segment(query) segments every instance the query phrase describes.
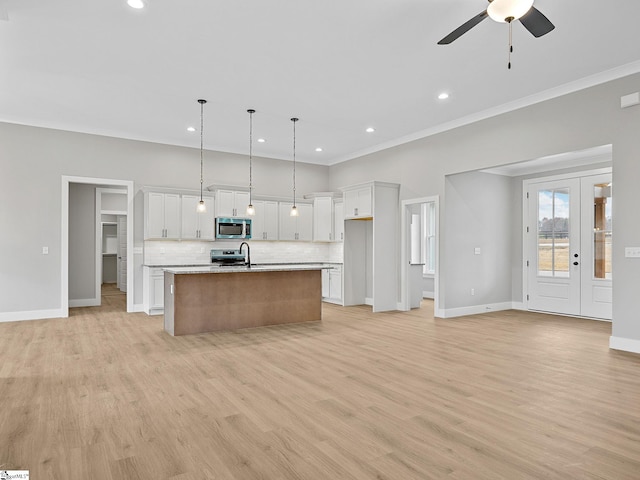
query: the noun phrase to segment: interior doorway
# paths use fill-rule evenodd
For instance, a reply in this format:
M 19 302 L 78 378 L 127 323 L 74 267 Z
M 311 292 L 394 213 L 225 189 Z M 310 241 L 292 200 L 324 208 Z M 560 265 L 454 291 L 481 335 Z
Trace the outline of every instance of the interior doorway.
M 439 280 L 438 258 L 439 216 L 439 196 L 432 196 L 402 201 L 401 230 L 401 301 L 400 310 L 408 310 L 420 307 L 422 299 L 432 297 L 434 301 L 434 312 L 437 317 L 439 310 L 438 288 Z
M 93 274 L 90 282 L 94 287 L 91 294 L 85 295 L 86 299 L 82 299 L 70 306 L 87 306 L 100 304 L 102 279 L 97 273 L 102 271 L 102 255 L 97 254 L 97 245 L 100 244 L 100 253 L 102 253 L 102 222 L 98 221 L 97 212 L 92 210 L 91 224 L 95 226 L 95 242 L 90 242 L 91 257 L 78 259 L 75 255 L 74 260 L 79 265 L 70 265 L 70 191 L 72 187 L 81 186 L 89 186 L 98 188 L 119 190 L 126 199 L 124 209 L 117 212 L 126 216 L 126 232 L 133 232 L 133 181 L 69 176 L 63 175 L 61 179 L 61 218 L 61 280 L 60 293 L 61 311 L 63 317 L 69 317 L 70 296 L 70 279 L 69 275 L 70 267 L 75 268 L 92 267 Z M 126 278 L 126 312 L 134 312 L 133 251 L 133 235 L 129 234 L 126 239 L 126 251 L 124 255 L 126 262 L 124 266 Z M 92 197 L 91 204 L 95 202 Z M 98 297 L 92 299 L 88 296 Z M 95 265 L 89 265 L 94 261 Z
M 527 288 L 526 303 L 528 309 L 578 316 L 610 320 L 612 316 L 612 261 L 612 177 L 610 168 L 598 171 L 586 172 L 577 176 L 561 176 L 553 178 L 537 179 L 523 182 L 525 224 L 526 230 L 523 246 L 523 254 L 526 261 L 526 274 Z

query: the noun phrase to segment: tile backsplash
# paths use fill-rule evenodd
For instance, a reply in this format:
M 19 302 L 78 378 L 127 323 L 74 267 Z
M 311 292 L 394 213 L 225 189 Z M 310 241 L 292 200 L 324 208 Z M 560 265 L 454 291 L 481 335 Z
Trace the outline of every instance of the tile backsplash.
M 279 241 L 250 241 L 252 263 L 334 262 L 340 264 L 343 260 L 343 243 L 335 243 L 289 242 Z M 144 265 L 176 265 L 205 264 L 210 263 L 210 250 L 214 248 L 219 249 L 237 249 L 241 242 L 237 241 L 219 241 L 211 242 L 189 241 L 144 241 Z

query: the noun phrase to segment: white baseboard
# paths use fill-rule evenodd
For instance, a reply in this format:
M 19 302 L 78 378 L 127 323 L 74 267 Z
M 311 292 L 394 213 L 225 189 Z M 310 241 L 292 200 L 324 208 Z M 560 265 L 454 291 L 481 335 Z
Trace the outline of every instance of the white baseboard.
M 365 298 L 364 303 L 365 304 L 371 306 L 373 306 L 373 298 Z
M 609 348 L 613 349 L 618 350 L 635 353 L 640 353 L 640 340 L 621 337 L 610 336 Z
M 525 304 L 524 302 L 512 302 L 512 309 L 517 310 L 527 311 L 528 309 Z
M 425 298 L 430 299 L 434 299 L 434 292 L 432 291 L 423 291 L 422 293 L 422 297 Z
M 503 302 L 501 303 L 489 304 L 455 308 L 443 309 L 438 313 L 442 313 L 442 315 L 436 315 L 442 318 L 450 318 L 468 315 L 471 315 L 512 309 L 512 302 Z
M 134 304 L 132 309 L 132 313 L 135 312 L 144 312 L 144 305 L 142 304 Z
M 0 322 L 24 321 L 29 320 L 36 320 L 54 318 L 62 318 L 63 314 L 61 309 L 52 309 L 48 310 L 23 311 L 15 312 L 0 312 Z
M 72 308 L 79 307 L 83 307 L 100 306 L 101 304 L 101 299 L 95 298 L 91 298 L 89 299 L 73 299 L 75 300 L 70 299 L 69 302 L 69 307 Z

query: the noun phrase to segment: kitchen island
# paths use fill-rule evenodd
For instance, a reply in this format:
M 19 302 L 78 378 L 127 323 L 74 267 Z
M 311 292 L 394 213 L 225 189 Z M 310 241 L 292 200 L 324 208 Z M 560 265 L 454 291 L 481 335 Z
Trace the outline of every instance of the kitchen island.
M 321 321 L 321 270 L 328 267 L 320 265 L 261 265 L 252 267 L 240 266 L 173 267 L 165 269 L 164 278 L 165 293 L 164 298 L 164 330 L 174 336 L 291 323 Z

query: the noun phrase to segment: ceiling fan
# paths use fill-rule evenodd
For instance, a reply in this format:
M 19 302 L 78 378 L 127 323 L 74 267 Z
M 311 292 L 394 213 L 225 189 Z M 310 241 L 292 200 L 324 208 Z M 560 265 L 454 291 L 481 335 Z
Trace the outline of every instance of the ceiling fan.
M 533 6 L 534 0 L 489 0 L 489 5 L 487 9 L 474 17 L 457 28 L 437 43 L 440 45 L 450 44 L 486 18 L 490 17 L 497 22 L 509 24 L 509 61 L 508 68 L 511 68 L 510 55 L 513 51 L 511 30 L 513 21 L 519 20 L 528 31 L 535 37 L 540 37 L 552 31 L 555 27 L 546 16 Z

